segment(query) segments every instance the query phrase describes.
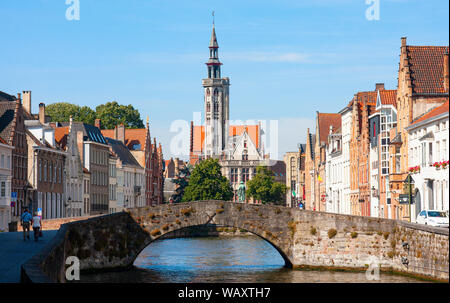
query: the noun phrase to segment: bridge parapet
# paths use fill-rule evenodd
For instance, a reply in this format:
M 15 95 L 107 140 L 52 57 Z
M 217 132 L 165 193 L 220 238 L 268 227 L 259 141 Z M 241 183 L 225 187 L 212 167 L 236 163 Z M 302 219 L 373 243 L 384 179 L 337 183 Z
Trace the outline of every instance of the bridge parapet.
M 247 230 L 266 240 L 280 253 L 288 267 L 298 267 L 363 270 L 375 259 L 383 270 L 448 281 L 448 229 L 438 228 L 385 219 L 344 215 L 310 211 L 271 205 L 257 205 L 218 201 L 198 201 L 189 203 L 167 204 L 131 209 L 125 212 L 64 224 L 55 238 L 43 252 L 33 258 L 22 267 L 23 281 L 43 281 L 46 277 L 52 281 L 65 282 L 65 261 L 68 256 L 77 256 L 80 260 L 81 270 L 85 272 L 105 270 L 116 270 L 130 267 L 141 251 L 152 242 L 168 233 L 179 229 L 206 224 L 234 227 Z

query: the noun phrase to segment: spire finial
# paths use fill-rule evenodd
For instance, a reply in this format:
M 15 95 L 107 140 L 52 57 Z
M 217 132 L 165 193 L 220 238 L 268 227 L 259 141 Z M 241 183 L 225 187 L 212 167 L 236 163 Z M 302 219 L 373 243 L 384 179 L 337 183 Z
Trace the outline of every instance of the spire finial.
M 216 12 L 212 11 L 213 23 L 213 27 L 215 24 L 215 13 Z

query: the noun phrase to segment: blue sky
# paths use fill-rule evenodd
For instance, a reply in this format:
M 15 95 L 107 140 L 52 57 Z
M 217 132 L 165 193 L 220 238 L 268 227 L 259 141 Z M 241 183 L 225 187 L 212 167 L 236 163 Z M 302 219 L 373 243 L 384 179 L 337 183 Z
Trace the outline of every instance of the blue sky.
M 80 21 L 69 21 L 65 18 L 67 6 L 64 0 L 0 0 L 0 34 L 3 44 L 0 50 L 0 90 L 13 94 L 26 90 L 32 91 L 34 113 L 40 101 L 47 104 L 64 101 L 93 107 L 112 100 L 138 107 L 144 121 L 149 114 L 152 135 L 162 142 L 165 156 L 170 156 L 170 142 L 175 134 L 169 131 L 172 121 L 180 119 L 190 121 L 194 111 L 203 111 L 203 94 L 201 79 L 205 77 L 212 18 L 211 11 L 215 11 L 216 29 L 223 76 L 230 77 L 230 115 L 233 120 L 263 119 L 279 121 L 279 159 L 285 151 L 294 150 L 299 142 L 305 142 L 306 127 L 314 128 L 315 112 L 336 112 L 342 109 L 358 90 L 373 90 L 376 82 L 384 82 L 387 89 L 396 89 L 400 38 L 406 36 L 409 45 L 449 45 L 449 7 L 447 1 L 391 0 L 380 0 L 380 20 L 368 21 L 365 16 L 368 6 L 364 0 L 319 0 L 313 1 L 275 0 L 184 1 L 104 0 L 80 0 Z

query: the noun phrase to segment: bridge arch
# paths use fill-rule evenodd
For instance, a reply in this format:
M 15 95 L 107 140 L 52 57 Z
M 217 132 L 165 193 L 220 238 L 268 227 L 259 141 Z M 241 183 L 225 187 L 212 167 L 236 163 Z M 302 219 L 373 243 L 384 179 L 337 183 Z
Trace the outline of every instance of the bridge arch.
M 134 219 L 149 236 L 142 244 L 139 248 L 139 253 L 152 242 L 158 239 L 167 233 L 189 227 L 210 224 L 227 227 L 233 227 L 246 230 L 266 241 L 280 254 L 284 261 L 286 267 L 293 267 L 292 256 L 291 235 L 286 232 L 286 224 L 291 216 L 290 209 L 282 207 L 265 205 L 256 205 L 240 203 L 227 202 L 215 200 L 202 201 L 174 204 L 166 204 L 150 207 L 145 207 L 134 209 L 129 211 L 130 216 Z M 133 257 L 137 258 L 138 254 Z
M 266 242 L 277 251 L 282 258 L 285 264 L 284 265 L 285 267 L 292 268 L 293 266 L 292 262 L 283 250 L 272 240 L 258 232 L 248 230 L 242 226 L 228 225 L 220 225 L 220 227 L 225 227 L 243 229 L 260 238 Z M 205 224 L 199 225 L 190 225 L 176 228 L 176 229 L 169 230 L 162 232 L 148 241 L 143 242 L 142 245 L 134 256 L 133 263 L 143 250 L 154 242 L 160 239 L 164 236 L 184 229 L 188 229 L 194 227 L 204 226 Z

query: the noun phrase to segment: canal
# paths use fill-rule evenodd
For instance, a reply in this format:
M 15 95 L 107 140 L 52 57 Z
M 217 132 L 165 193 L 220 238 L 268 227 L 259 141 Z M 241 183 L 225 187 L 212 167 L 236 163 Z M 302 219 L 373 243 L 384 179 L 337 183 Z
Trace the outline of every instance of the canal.
M 379 281 L 367 281 L 365 273 L 321 271 L 307 271 L 284 268 L 284 261 L 277 251 L 267 242 L 255 236 L 220 236 L 222 237 L 183 238 L 159 240 L 151 244 L 143 250 L 134 263 L 135 268 L 127 271 L 82 275 L 80 282 L 140 283 L 165 282 L 170 283 L 221 282 L 260 283 L 258 282 L 275 283 L 357 282 L 398 282 L 405 283 L 423 282 L 416 279 L 381 273 Z

